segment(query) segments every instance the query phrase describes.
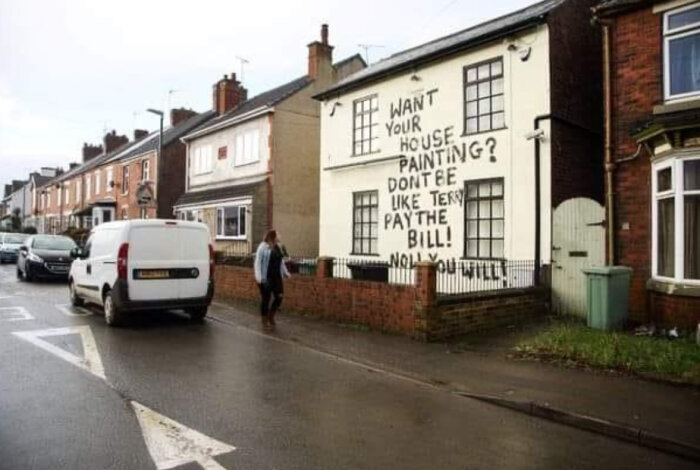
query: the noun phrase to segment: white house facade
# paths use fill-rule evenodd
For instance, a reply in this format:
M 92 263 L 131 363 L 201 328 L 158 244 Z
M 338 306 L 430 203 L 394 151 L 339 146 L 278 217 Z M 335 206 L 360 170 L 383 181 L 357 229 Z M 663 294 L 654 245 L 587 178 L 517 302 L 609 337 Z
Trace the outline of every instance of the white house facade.
M 563 0 L 538 3 L 532 7 L 389 57 L 354 75 L 316 97 L 321 100 L 320 254 L 338 258 L 374 258 L 393 267 L 410 267 L 420 261 L 436 261 L 440 273 L 451 270 L 457 264 L 470 263 L 487 278 L 506 277 L 504 262 L 513 260 L 551 262 L 552 240 L 553 189 L 560 183 L 559 174 L 580 171 L 575 161 L 562 165 L 553 173 L 553 149 L 566 154 L 569 142 L 553 130 L 554 122 L 571 127 L 584 127 L 561 111 L 566 106 L 553 97 L 563 95 L 553 72 L 563 63 L 551 32 L 574 11 L 583 11 L 590 2 Z M 585 47 L 584 43 L 572 43 L 570 47 Z M 595 133 L 595 129 L 579 131 Z

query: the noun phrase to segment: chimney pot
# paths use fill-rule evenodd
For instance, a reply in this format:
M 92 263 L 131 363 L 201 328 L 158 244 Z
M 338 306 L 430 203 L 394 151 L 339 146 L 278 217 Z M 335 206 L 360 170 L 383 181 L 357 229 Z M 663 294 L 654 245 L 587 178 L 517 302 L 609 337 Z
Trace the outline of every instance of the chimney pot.
M 322 44 L 327 45 L 328 43 L 328 24 L 322 24 L 321 29 L 321 40 Z
M 139 129 L 135 129 L 134 132 L 134 141 L 137 141 L 147 136 L 149 132 L 147 130 Z
M 235 79 L 235 74 L 232 74 L 232 79 L 229 79 L 227 74 L 213 86 L 213 109 L 219 116 L 234 108 L 247 99 L 247 90 L 242 86 L 240 82 Z

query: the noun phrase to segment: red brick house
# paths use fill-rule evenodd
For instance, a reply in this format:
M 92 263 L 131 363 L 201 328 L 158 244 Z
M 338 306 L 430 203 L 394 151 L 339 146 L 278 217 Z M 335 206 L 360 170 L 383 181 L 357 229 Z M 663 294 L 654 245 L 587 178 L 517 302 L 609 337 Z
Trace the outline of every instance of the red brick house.
M 641 0 L 607 0 L 592 9 L 602 30 L 604 46 L 604 71 L 606 113 L 606 199 L 608 214 L 608 262 L 633 267 L 629 315 L 633 320 L 694 328 L 700 320 L 700 0 L 659 1 Z

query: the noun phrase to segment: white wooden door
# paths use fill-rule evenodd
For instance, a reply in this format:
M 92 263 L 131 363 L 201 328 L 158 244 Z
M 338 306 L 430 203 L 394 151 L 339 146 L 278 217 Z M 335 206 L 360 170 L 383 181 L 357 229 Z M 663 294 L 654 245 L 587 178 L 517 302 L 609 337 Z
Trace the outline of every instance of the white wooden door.
M 553 310 L 556 314 L 586 316 L 586 296 L 585 275 L 581 270 L 591 266 L 602 266 L 605 262 L 605 229 L 603 224 L 605 216 L 604 208 L 594 200 L 586 198 L 574 198 L 561 203 L 554 211 L 553 217 L 552 250 L 552 296 Z

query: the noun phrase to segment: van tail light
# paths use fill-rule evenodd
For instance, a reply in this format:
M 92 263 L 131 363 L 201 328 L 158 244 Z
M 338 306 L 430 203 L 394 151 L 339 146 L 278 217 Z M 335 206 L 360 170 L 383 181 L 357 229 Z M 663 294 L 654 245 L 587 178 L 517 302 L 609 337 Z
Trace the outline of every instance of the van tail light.
M 128 243 L 124 243 L 119 247 L 118 254 L 117 263 L 118 279 L 127 279 L 127 275 L 128 269 L 127 271 L 128 257 Z
M 210 280 L 214 280 L 215 270 L 215 259 L 213 246 L 209 243 L 209 263 L 210 271 L 209 269 Z

